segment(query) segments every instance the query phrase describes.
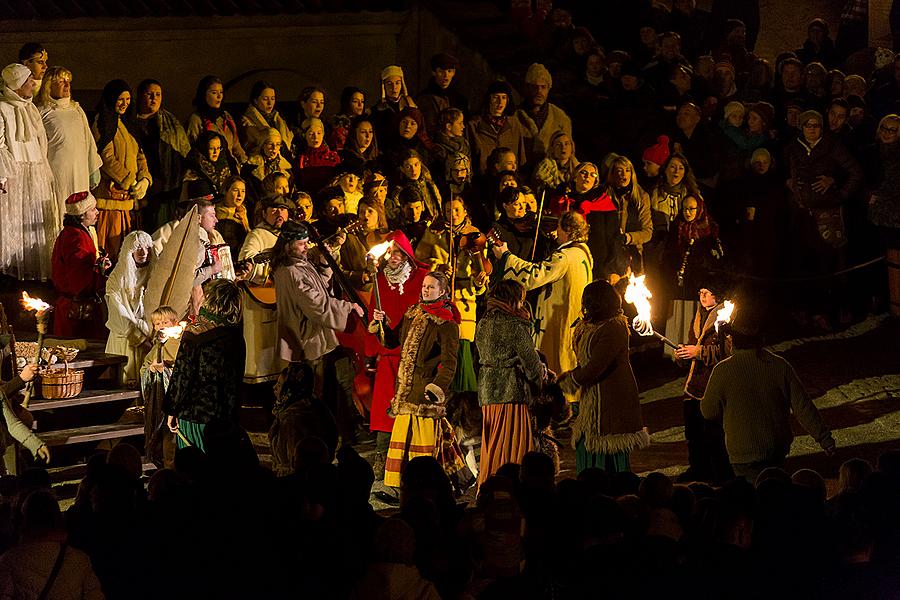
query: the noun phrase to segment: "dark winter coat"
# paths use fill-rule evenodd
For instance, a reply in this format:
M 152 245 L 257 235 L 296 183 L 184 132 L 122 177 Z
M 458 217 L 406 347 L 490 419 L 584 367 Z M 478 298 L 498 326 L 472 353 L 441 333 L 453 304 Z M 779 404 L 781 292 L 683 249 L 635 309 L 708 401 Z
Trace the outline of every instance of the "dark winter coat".
M 832 136 L 823 136 L 815 146 L 811 147 L 801 135 L 785 148 L 785 158 L 794 187 L 794 200 L 802 207 L 810 209 L 836 208 L 847 202 L 860 188 L 863 182 L 863 170 L 844 145 Z M 827 176 L 835 179 L 835 183 L 822 194 L 813 191 L 812 186 L 819 176 Z
M 481 367 L 478 379 L 479 388 L 478 393 L 480 406 L 484 406 L 492 404 L 521 403 L 531 404 L 531 385 L 539 385 L 546 371 L 535 349 L 532 334 L 532 324 L 528 321 L 514 316 L 500 310 L 492 310 L 485 315 L 477 325 L 475 339 L 479 352 L 479 360 Z

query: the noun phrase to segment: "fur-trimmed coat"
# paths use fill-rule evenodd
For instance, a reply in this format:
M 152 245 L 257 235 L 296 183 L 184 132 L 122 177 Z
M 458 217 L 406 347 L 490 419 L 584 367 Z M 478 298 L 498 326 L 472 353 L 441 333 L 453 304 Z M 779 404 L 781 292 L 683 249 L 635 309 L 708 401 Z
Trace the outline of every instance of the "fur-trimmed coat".
M 425 311 L 419 303 L 407 310 L 399 326 L 393 329 L 385 327 L 386 346 L 391 347 L 401 346 L 401 359 L 398 371 L 395 395 L 391 402 L 391 410 L 396 415 L 408 414 L 423 417 L 439 418 L 446 415 L 446 398 L 456 370 L 459 341 L 459 325 L 453 321 L 440 318 Z M 426 391 L 437 399 L 433 403 L 426 399 Z
M 716 312 L 724 307 L 724 303 L 720 303 L 709 310 L 703 322 L 704 310 L 701 306 L 695 315 L 689 335 L 689 344 L 697 344 L 701 346 L 700 354 L 691 363 L 684 390 L 686 395 L 699 400 L 703 397 L 713 368 L 719 362 L 731 354 L 731 338 L 726 336 L 724 344 L 720 343 L 719 335 L 715 328 Z
M 531 384 L 538 386 L 544 380 L 547 371 L 535 349 L 531 333 L 531 322 L 499 310 L 491 310 L 478 323 L 475 335 L 475 339 L 479 352 L 479 360 L 481 367 L 478 380 L 479 387 L 478 396 L 480 406 L 505 403 L 520 403 L 530 404 L 531 396 Z
M 630 364 L 629 353 L 629 327 L 626 319 L 622 315 L 597 323 L 583 321 L 576 327 L 575 338 L 578 367 L 560 377 L 560 384 L 564 392 L 576 394 L 580 400 L 580 411 L 572 430 L 572 442 L 574 448 L 583 437 L 587 452 L 611 454 L 626 452 L 649 445 L 649 435 L 643 425 L 637 384 Z

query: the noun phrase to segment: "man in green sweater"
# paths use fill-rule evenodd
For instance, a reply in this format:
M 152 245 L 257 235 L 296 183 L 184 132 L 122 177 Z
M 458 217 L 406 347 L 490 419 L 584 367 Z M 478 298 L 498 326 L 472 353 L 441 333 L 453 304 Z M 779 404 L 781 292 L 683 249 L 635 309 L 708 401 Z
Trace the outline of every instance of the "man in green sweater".
M 758 331 L 736 323 L 732 333 L 734 353 L 714 367 L 701 404 L 701 413 L 708 420 L 722 420 L 729 459 L 737 476 L 744 476 L 752 483 L 763 469 L 771 466 L 782 467 L 793 440 L 790 418 L 791 411 L 830 457 L 835 451 L 835 441 L 790 364 L 783 358 L 763 348 Z

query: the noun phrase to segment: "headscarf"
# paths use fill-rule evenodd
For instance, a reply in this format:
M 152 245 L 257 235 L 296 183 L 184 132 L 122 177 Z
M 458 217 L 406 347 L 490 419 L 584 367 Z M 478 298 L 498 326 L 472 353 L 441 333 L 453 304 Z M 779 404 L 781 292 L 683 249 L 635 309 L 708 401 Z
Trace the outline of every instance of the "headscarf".
M 200 175 L 208 180 L 213 186 L 215 195 L 220 198 L 225 192 L 224 185 L 231 176 L 237 173 L 236 166 L 232 164 L 232 160 L 224 137 L 219 132 L 206 130 L 200 133 L 194 144 L 190 157 Z M 220 139 L 222 147 L 216 163 L 209 160 L 208 153 L 208 147 L 211 140 L 216 138 Z
M 102 152 L 114 139 L 120 120 L 128 124 L 134 109 L 133 98 L 129 85 L 123 79 L 116 79 L 107 83 L 103 90 L 101 99 L 97 106 L 97 125 L 99 132 L 99 139 L 97 145 L 98 150 Z M 132 101 L 129 105 L 124 115 L 119 115 L 114 108 L 118 99 L 125 91 L 132 95 Z
M 141 288 L 145 287 L 157 258 L 150 235 L 142 231 L 133 231 L 126 236 L 123 241 L 118 261 L 110 274 L 107 285 L 107 292 L 113 292 L 117 289 L 122 290 L 131 303 L 142 304 Z M 133 252 L 139 248 L 149 248 L 148 264 L 142 268 L 138 268 L 132 256 Z M 138 318 L 142 318 L 144 314 L 137 314 L 137 309 L 134 314 Z M 132 310 L 138 307 L 131 305 Z
M 26 143 L 33 139 L 40 124 L 40 116 L 37 110 L 29 111 L 29 104 L 33 104 L 33 98 L 23 98 L 15 91 L 23 86 L 31 74 L 30 70 L 23 65 L 13 63 L 3 69 L 2 74 L 3 83 L 2 96 L 13 108 L 15 115 L 16 142 Z
M 452 181 L 451 172 L 457 169 L 461 165 L 467 169 L 467 176 L 465 181 L 470 183 L 472 175 L 471 160 L 466 154 L 459 152 L 454 152 L 447 157 L 445 164 L 445 173 L 447 181 Z

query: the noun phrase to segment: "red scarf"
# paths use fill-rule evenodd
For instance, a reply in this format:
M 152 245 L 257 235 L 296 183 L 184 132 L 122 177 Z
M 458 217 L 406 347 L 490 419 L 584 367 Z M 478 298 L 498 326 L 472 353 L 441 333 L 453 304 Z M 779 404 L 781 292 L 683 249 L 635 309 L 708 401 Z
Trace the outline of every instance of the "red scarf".
M 605 192 L 594 200 L 586 200 L 581 202 L 578 206 L 578 211 L 584 216 L 586 216 L 592 212 L 607 212 L 616 211 L 616 206 L 608 193 Z
M 447 298 L 442 298 L 432 302 L 420 301 L 419 304 L 424 311 L 443 320 L 450 321 L 460 324 L 461 320 L 461 316 L 454 302 Z

